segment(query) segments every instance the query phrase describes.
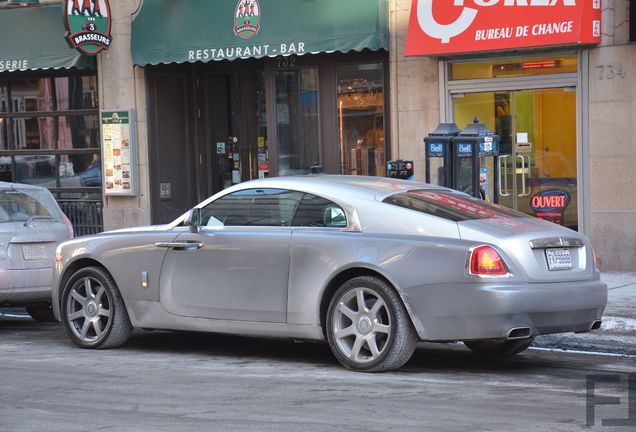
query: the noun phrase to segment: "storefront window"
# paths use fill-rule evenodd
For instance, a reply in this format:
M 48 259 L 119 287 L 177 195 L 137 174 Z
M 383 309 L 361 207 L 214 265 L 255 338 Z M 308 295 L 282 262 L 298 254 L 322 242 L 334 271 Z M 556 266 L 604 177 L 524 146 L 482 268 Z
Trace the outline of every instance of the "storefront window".
M 341 174 L 385 176 L 384 131 L 384 98 L 383 67 L 381 63 L 347 65 L 336 67 L 337 91 L 337 121 L 340 155 Z
M 0 180 L 40 185 L 51 189 L 58 197 L 75 199 L 91 197 L 101 200 L 102 175 L 101 170 L 96 76 L 61 76 L 59 77 L 6 79 L 0 83 Z
M 319 128 L 320 124 L 318 98 L 318 68 L 306 68 L 292 71 L 277 71 L 275 79 L 276 83 L 276 122 L 278 142 L 278 171 L 280 176 L 305 174 L 309 173 L 312 166 L 320 161 L 319 154 Z
M 493 61 L 473 62 L 460 62 L 452 63 L 450 69 L 451 80 L 464 80 L 496 78 L 572 73 L 577 73 L 577 56 L 551 56 L 550 57 L 506 58 Z
M 70 77 L 44 78 L 16 80 L 11 81 L 11 102 L 13 112 L 58 111 L 63 111 L 79 109 L 97 109 L 97 99 L 96 76 L 74 76 Z
M 499 203 L 531 215 L 550 220 L 576 230 L 578 226 L 577 205 L 577 189 L 576 92 L 570 87 L 507 91 L 490 91 L 454 95 L 453 100 L 454 121 L 462 129 L 476 117 L 500 137 L 499 160 Z M 557 192 L 567 197 L 567 206 L 549 214 L 533 205 L 537 197 Z M 492 190 L 493 175 L 485 176 L 482 187 Z M 467 185 L 472 183 L 468 178 L 463 180 Z M 462 162 L 470 163 L 470 159 L 466 158 Z
M 8 110 L 8 91 L 6 83 L 0 81 L 0 113 L 5 112 Z

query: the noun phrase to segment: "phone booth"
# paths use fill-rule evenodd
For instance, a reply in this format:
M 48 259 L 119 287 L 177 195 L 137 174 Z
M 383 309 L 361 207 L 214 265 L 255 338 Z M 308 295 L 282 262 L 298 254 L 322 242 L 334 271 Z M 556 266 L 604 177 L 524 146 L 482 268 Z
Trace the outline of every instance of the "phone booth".
M 499 174 L 498 158 L 499 152 L 499 137 L 476 119 L 474 123 L 470 124 L 452 139 L 453 157 L 452 188 L 462 191 L 479 198 L 497 203 L 499 202 L 498 188 Z
M 429 183 L 447 187 L 451 187 L 452 183 L 452 151 L 451 146 L 452 138 L 456 136 L 461 130 L 453 123 L 440 123 L 437 128 L 424 138 L 426 163 L 425 174 L 425 181 Z

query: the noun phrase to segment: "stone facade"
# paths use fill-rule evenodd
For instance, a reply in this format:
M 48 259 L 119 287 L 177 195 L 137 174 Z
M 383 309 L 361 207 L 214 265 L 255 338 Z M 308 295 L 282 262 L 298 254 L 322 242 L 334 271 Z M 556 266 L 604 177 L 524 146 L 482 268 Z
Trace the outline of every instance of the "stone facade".
M 589 122 L 584 127 L 589 135 L 589 174 L 587 179 L 589 186 L 589 225 L 588 232 L 603 270 L 636 271 L 636 48 L 636 44 L 629 42 L 629 0 L 603 0 L 602 45 L 590 50 L 589 63 Z
M 136 117 L 136 125 L 138 152 L 137 158 L 138 164 L 137 168 L 139 187 L 138 197 L 123 197 L 113 196 L 104 198 L 104 230 L 151 224 L 149 186 L 149 169 L 146 97 L 144 70 L 133 66 L 130 45 L 132 20 L 143 0 L 110 0 L 112 19 L 111 33 L 113 38 L 113 45 L 98 56 L 98 72 L 100 96 L 100 109 L 134 109 Z

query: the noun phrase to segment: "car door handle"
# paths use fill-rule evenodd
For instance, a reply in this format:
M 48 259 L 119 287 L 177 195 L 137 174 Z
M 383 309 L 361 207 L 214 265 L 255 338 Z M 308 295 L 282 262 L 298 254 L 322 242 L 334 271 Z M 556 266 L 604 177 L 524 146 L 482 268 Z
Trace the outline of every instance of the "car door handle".
M 174 242 L 159 242 L 155 243 L 155 247 L 168 248 L 184 250 L 199 249 L 203 247 L 203 243 L 194 241 L 183 241 L 181 242 L 178 241 Z

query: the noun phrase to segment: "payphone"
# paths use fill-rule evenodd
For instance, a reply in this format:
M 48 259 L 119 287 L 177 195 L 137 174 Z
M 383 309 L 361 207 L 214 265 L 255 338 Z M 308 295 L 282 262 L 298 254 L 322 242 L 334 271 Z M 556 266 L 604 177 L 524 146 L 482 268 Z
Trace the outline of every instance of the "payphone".
M 452 139 L 453 159 L 452 188 L 465 192 L 475 197 L 498 203 L 499 199 L 498 190 L 499 168 L 497 159 L 499 154 L 499 137 L 476 118 L 475 121 L 460 132 Z
M 424 138 L 426 163 L 425 174 L 425 182 L 433 184 L 448 187 L 452 187 L 452 138 L 456 136 L 460 130 L 455 123 L 440 123 L 437 128 Z

